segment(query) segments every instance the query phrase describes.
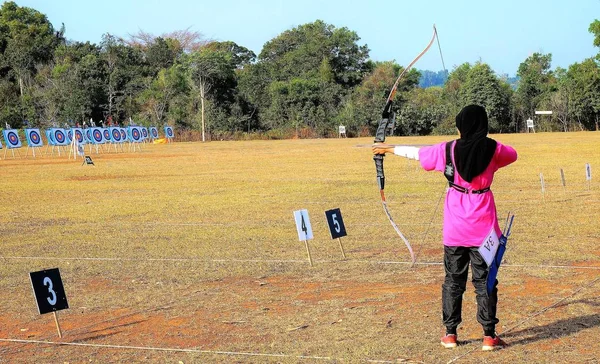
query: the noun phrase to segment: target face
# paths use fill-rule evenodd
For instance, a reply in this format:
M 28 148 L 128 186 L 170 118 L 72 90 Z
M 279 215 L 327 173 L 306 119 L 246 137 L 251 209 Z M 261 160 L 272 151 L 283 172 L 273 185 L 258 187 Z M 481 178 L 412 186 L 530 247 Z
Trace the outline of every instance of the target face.
M 139 128 L 135 127 L 134 126 L 131 130 L 131 132 L 132 140 L 135 142 L 139 142 L 141 138 L 141 134 Z
M 75 132 L 75 136 L 77 140 L 78 143 L 83 144 L 84 142 L 84 138 L 82 130 L 78 129 L 76 129 Z
M 67 131 L 67 135 L 69 140 L 73 140 L 73 131 L 74 130 L 70 129 Z
M 31 147 L 40 147 L 43 145 L 40 133 L 38 129 L 26 129 L 26 134 L 28 145 Z
M 111 135 L 109 130 L 107 129 L 103 129 L 103 132 L 104 138 L 106 141 L 110 141 L 111 139 Z
M 127 134 L 125 129 L 123 128 L 120 129 L 121 136 L 123 141 L 126 141 L 127 139 Z
M 167 138 L 173 138 L 173 132 L 172 127 L 167 126 L 166 128 L 165 126 L 165 134 Z
M 112 128 L 111 132 L 112 134 L 112 138 L 114 142 L 121 142 L 122 136 L 120 130 L 116 128 Z
M 16 130 L 11 129 L 9 130 L 4 130 L 4 137 L 8 148 L 20 148 L 21 146 L 21 142 L 19 138 Z
M 148 137 L 148 133 L 147 128 L 142 128 L 141 131 L 142 131 L 142 135 L 144 139 Z
M 62 129 L 55 129 L 53 133 L 54 139 L 55 140 L 57 145 L 66 145 L 67 143 L 67 137 L 65 131 Z
M 92 131 L 92 138 L 94 142 L 99 144 L 102 143 L 103 143 L 103 136 L 102 131 L 98 128 L 97 128 Z
M 158 138 L 158 131 L 156 127 L 151 127 L 150 129 L 150 133 L 153 139 L 154 138 Z
M 93 141 L 92 134 L 92 133 L 91 129 L 86 129 L 85 131 L 86 139 L 90 141 Z

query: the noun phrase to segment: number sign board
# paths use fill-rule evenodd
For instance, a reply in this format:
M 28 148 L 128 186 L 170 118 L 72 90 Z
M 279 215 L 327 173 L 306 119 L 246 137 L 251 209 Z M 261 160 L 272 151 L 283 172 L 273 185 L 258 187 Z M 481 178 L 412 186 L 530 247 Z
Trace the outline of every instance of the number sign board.
M 329 227 L 332 238 L 333 239 L 339 238 L 347 235 L 341 212 L 339 208 L 325 211 L 325 213 Z
M 84 161 L 82 165 L 92 165 L 96 166 L 95 165 L 91 157 L 89 156 L 85 156 L 84 159 Z
M 30 278 L 32 286 L 37 303 L 39 313 L 43 314 L 64 309 L 68 309 L 68 304 L 58 267 L 53 269 L 45 270 L 34 272 L 30 272 Z
M 296 224 L 299 241 L 309 240 L 313 239 L 313 235 L 308 213 L 307 209 L 300 210 L 294 211 L 294 215 Z
M 589 163 L 586 163 L 586 179 L 587 181 L 591 181 L 592 178 L 591 167 Z

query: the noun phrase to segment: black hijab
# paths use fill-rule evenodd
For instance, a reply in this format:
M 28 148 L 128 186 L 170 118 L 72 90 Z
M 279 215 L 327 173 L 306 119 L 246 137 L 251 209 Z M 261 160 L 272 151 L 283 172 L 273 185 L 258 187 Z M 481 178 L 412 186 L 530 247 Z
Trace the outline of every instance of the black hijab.
M 492 159 L 496 149 L 497 141 L 487 137 L 488 131 L 488 118 L 484 107 L 477 105 L 470 105 L 463 108 L 456 117 L 456 125 L 460 132 L 460 138 L 456 143 L 454 149 L 454 155 L 457 171 L 464 180 L 471 183 L 473 178 L 481 174 L 488 166 Z

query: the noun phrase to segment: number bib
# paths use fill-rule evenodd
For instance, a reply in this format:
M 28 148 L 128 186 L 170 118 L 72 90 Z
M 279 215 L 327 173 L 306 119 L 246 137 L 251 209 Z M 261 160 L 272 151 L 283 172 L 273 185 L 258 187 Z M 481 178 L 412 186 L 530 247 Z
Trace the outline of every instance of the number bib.
M 499 246 L 499 238 L 496 233 L 493 226 L 491 230 L 482 243 L 478 250 L 489 267 L 493 261 L 496 255 L 497 250 Z

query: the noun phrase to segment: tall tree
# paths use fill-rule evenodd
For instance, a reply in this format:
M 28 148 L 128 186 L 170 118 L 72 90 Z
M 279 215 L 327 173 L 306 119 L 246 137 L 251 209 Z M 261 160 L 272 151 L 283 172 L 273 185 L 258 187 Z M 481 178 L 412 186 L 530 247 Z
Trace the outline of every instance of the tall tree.
M 35 74 L 36 65 L 50 61 L 56 46 L 63 41 L 64 27 L 60 32 L 55 32 L 54 28 L 45 15 L 32 8 L 18 6 L 15 2 L 10 1 L 4 3 L 0 9 L 0 69 L 7 69 L 9 75 L 17 80 L 20 96 L 23 101 L 25 95 L 26 81 Z M 28 116 L 23 114 L 23 118 Z
M 191 80 L 192 90 L 196 95 L 195 99 L 200 101 L 202 141 L 206 141 L 206 135 L 205 110 L 208 94 L 213 87 L 220 82 L 233 77 L 233 66 L 231 60 L 230 55 L 224 52 L 214 51 L 202 48 L 198 51 L 193 52 L 184 59 L 184 63 L 189 73 Z M 197 106 L 193 108 L 197 111 Z
M 518 69 L 517 76 L 520 78 L 516 92 L 517 111 L 522 120 L 533 116 L 535 110 L 545 98 L 549 98 L 549 93 L 553 90 L 550 88 L 552 73 L 550 69 L 551 65 L 552 55 L 548 54 L 535 53 L 521 63 Z

